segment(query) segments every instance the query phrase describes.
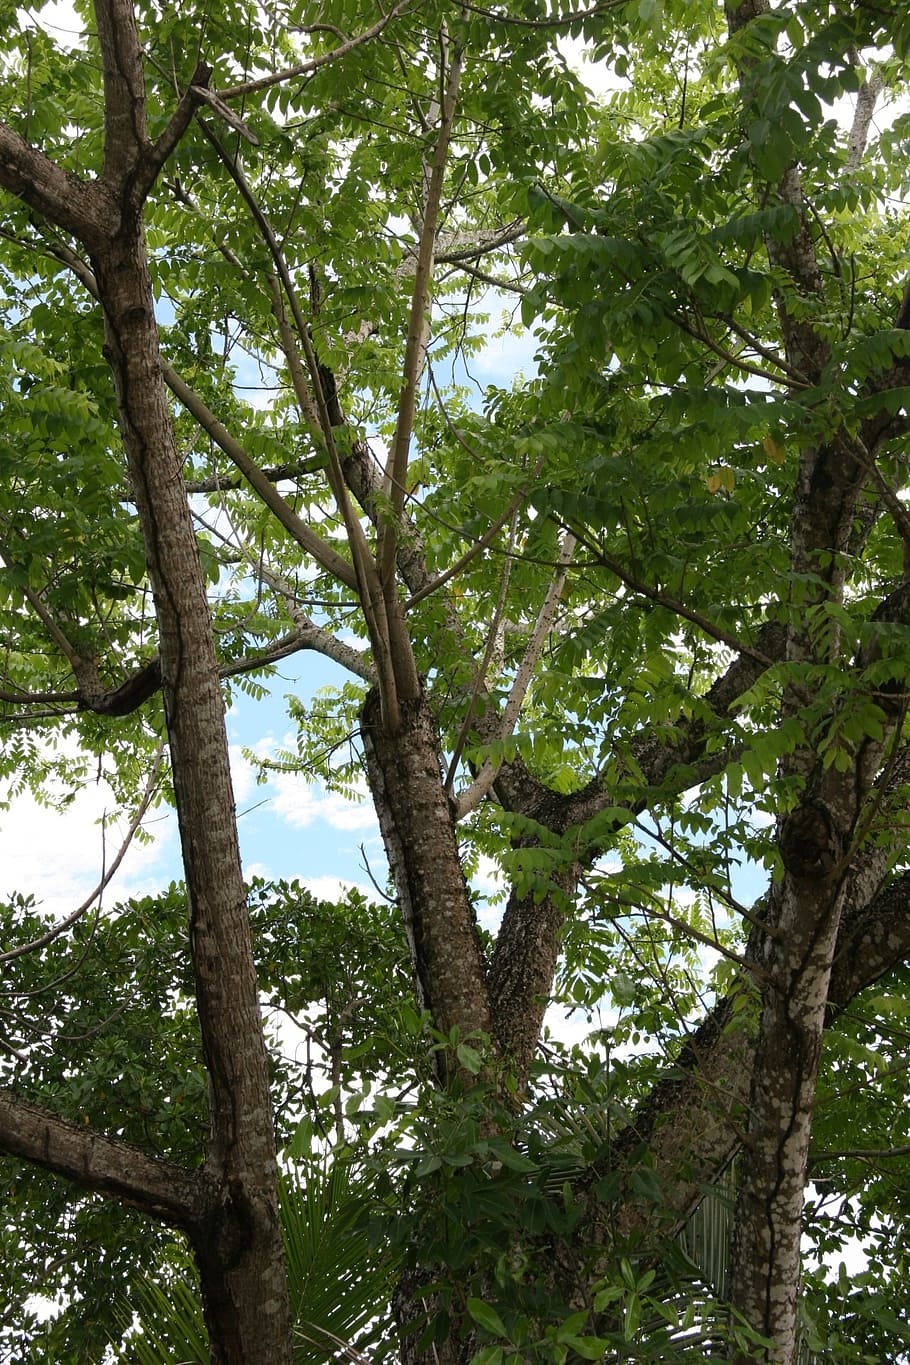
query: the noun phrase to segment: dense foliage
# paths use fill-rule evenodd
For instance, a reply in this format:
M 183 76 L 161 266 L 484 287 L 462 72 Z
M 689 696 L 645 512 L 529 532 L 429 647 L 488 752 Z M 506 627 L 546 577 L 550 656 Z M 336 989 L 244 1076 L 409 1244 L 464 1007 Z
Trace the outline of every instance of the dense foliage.
M 0 296 L 0 762 L 10 803 L 27 790 L 62 806 L 97 769 L 125 810 L 175 796 L 156 766 L 175 713 L 159 587 L 117 347 L 106 246 L 77 208 L 55 215 L 53 194 L 117 182 L 127 222 L 143 220 L 174 439 L 193 518 L 223 691 L 259 699 L 279 659 L 315 649 L 348 671 L 343 686 L 286 700 L 297 743 L 271 760 L 349 796 L 367 776 L 386 841 L 398 910 L 351 896 L 330 907 L 296 886 L 254 884 L 247 903 L 268 1040 L 278 1150 L 316 1192 L 299 1228 L 335 1209 L 367 1307 L 360 1319 L 316 1323 L 317 1346 L 367 1329 L 393 1353 L 392 1320 L 420 1325 L 402 1360 L 687 1360 L 724 1345 L 732 1360 L 791 1360 L 803 1225 L 803 1347 L 843 1362 L 898 1359 L 906 1347 L 907 1133 L 908 778 L 910 294 L 907 290 L 908 19 L 901 5 L 654 0 L 568 5 L 367 4 L 136 7 L 148 129 L 143 155 L 118 181 L 115 148 L 126 145 L 105 32 L 126 33 L 122 1 L 76 7 L 82 38 L 65 48 L 42 10 L 10 19 L 2 34 Z M 194 890 L 83 915 L 56 937 L 23 888 L 0 912 L 5 1093 L 190 1171 L 208 1169 L 205 990 L 192 933 Z M 21 1359 L 100 1359 L 139 1313 L 164 1314 L 155 1285 L 180 1284 L 194 1333 L 195 1273 L 177 1234 L 104 1197 L 60 1182 L 59 1165 L 13 1146 L 4 1126 L 4 1347 Z M 482 389 L 472 371 L 491 336 L 534 338 L 534 371 Z M 501 880 L 499 937 L 474 933 L 480 892 L 441 890 L 449 852 L 469 878 L 492 863 Z M 540 1030 L 548 1000 L 591 1021 L 587 1042 L 570 1046 Z M 29 1295 L 53 1287 L 66 1307 L 39 1326 Z M 866 1269 L 839 1281 L 835 1267 L 859 1234 Z M 62 190 L 43 189 L 41 154 L 70 174 Z M 187 859 L 206 835 L 180 810 Z M 690 1222 L 705 1193 L 727 1216 Z M 329 1150 L 343 1173 L 322 1205 Z M 285 1057 L 288 1018 L 308 1049 Z M 411 740 L 425 714 L 429 767 Z M 744 1143 L 735 1181 L 717 1183 Z

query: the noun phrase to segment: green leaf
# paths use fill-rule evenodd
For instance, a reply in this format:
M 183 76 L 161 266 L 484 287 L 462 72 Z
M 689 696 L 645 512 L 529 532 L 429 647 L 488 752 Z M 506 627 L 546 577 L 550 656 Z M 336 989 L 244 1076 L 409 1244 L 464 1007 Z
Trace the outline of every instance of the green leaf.
M 466 1305 L 471 1318 L 482 1328 L 493 1336 L 507 1337 L 507 1331 L 497 1311 L 489 1304 L 475 1297 L 469 1296 L 466 1301 Z

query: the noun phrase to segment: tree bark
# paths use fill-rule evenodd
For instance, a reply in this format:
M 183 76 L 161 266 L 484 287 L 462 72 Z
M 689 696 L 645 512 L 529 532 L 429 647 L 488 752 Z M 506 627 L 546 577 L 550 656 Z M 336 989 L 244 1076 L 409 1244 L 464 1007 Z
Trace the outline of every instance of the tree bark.
M 190 1234 L 199 1264 L 213 1359 L 226 1364 L 289 1361 L 289 1306 L 277 1200 L 277 1175 L 267 1063 L 236 828 L 220 682 L 204 582 L 161 373 L 150 283 L 140 223 L 92 256 L 105 316 L 106 354 L 114 376 L 124 446 L 144 540 L 159 629 L 159 654 L 179 826 L 190 908 L 190 938 L 211 1108 L 211 1135 L 205 1166 L 220 1190 L 218 1204 Z
M 370 784 L 411 950 L 417 992 L 421 1007 L 429 1011 L 434 1027 L 447 1036 L 455 1029 L 460 1039 L 477 1032 L 491 1033 L 491 1018 L 485 968 L 475 917 L 459 856 L 453 812 L 444 790 L 438 745 L 429 708 L 423 695 L 402 707 L 401 729 L 392 737 L 384 729 L 378 693 L 373 690 L 364 705 L 361 722 Z

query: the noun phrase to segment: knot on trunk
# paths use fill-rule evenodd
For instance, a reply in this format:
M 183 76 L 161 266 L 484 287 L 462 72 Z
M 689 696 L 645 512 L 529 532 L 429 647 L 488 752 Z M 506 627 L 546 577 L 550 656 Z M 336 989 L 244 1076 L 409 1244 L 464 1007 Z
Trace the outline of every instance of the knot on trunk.
M 839 863 L 842 855 L 842 842 L 827 808 L 821 802 L 812 801 L 804 803 L 783 820 L 780 831 L 779 848 L 785 868 L 794 877 L 801 880 L 825 878 L 831 874 Z

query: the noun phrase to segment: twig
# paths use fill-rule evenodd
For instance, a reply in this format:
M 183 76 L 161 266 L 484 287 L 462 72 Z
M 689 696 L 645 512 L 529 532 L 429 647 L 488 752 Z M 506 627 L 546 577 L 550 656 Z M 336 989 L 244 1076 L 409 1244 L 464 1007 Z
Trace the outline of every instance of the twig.
M 577 541 L 573 533 L 567 530 L 564 536 L 555 574 L 550 584 L 533 633 L 518 669 L 503 712 L 498 734 L 502 741 L 512 733 L 531 680 L 532 674 L 544 645 L 549 635 Z M 456 819 L 461 820 L 474 809 L 494 784 L 502 763 L 501 757 L 494 763 L 487 759 L 476 778 L 459 797 L 456 806 Z
M 393 8 L 370 28 L 347 40 L 328 52 L 292 67 L 246 82 L 220 90 L 218 94 L 222 100 L 238 98 L 295 78 L 309 75 L 324 66 L 343 57 L 380 33 L 414 3 L 414 0 L 400 0 Z
M 0 953 L 0 963 L 7 962 L 43 948 L 65 932 L 83 916 L 100 898 L 119 868 L 145 815 L 153 797 L 165 745 L 163 740 L 158 747 L 151 771 L 142 798 L 124 839 L 110 867 L 103 871 L 99 883 L 84 902 L 66 918 L 42 935 L 27 943 Z

